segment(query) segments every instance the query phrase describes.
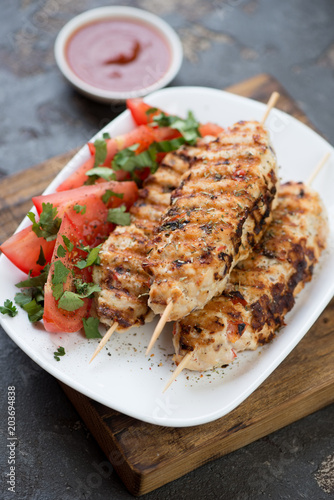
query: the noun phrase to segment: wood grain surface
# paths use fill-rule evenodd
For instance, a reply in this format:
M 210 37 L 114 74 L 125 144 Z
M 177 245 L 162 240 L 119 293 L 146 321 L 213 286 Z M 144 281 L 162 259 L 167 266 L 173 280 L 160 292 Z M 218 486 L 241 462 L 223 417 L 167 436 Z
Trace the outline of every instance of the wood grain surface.
M 332 301 L 312 328 L 284 362 L 274 372 L 251 396 L 232 412 L 216 421 L 200 426 L 175 429 L 148 424 L 122 414 L 93 401 L 63 384 L 63 388 L 129 491 L 136 496 L 147 493 L 193 470 L 201 465 L 246 445 L 327 405 L 334 401 L 334 301 Z M 73 151 L 63 155 L 55 157 L 25 171 L 0 181 L 0 214 L 1 218 L 0 237 L 1 242 L 10 236 L 31 206 L 31 197 L 40 194 L 73 155 Z M 272 91 L 278 90 L 281 95 L 278 107 L 311 126 L 307 118 L 277 81 L 265 73 L 226 89 L 234 93 L 266 102 Z

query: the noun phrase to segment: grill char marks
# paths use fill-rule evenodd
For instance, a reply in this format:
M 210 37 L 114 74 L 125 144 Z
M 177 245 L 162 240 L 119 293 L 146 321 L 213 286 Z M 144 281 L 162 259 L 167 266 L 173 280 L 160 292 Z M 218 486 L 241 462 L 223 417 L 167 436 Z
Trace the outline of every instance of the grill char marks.
M 324 208 L 317 194 L 300 183 L 288 183 L 280 187 L 277 209 L 273 212 L 273 218 L 263 238 L 249 258 L 239 263 L 232 272 L 226 288 L 222 295 L 211 300 L 202 311 L 196 311 L 175 324 L 173 340 L 176 354 L 175 359 L 178 364 L 189 349 L 196 350 L 196 357 L 187 368 L 197 370 L 203 370 L 225 365 L 233 361 L 236 353 L 248 349 L 253 350 L 272 339 L 279 328 L 283 326 L 286 313 L 292 309 L 297 294 L 311 278 L 313 269 L 326 245 L 327 223 Z
M 150 293 L 149 304 L 156 314 L 161 314 L 171 299 L 175 304 L 169 320 L 176 320 L 185 316 L 195 309 L 200 309 L 214 296 L 223 291 L 229 273 L 239 260 L 246 259 L 252 247 L 258 242 L 269 219 L 274 205 L 277 185 L 277 172 L 276 159 L 271 149 L 267 133 L 258 122 L 240 122 L 201 149 L 194 151 L 190 148 L 186 151 L 188 158 L 192 158 L 190 171 L 183 175 L 179 188 L 174 191 L 171 198 L 171 206 L 166 212 L 156 230 L 156 235 L 152 242 L 151 251 L 144 265 L 146 271 L 154 278 Z M 176 268 L 172 263 L 179 260 L 188 262 L 180 268 Z
M 148 243 L 162 214 L 168 207 L 170 203 L 170 193 L 179 185 L 181 176 L 188 170 L 190 161 L 187 154 L 182 152 L 184 148 L 181 148 L 179 153 L 172 152 L 167 155 L 156 173 L 148 177 L 139 193 L 139 198 L 130 210 L 132 221 L 131 225 L 126 227 L 117 227 L 104 244 L 100 252 L 101 266 L 94 266 L 93 277 L 94 282 L 100 285 L 102 291 L 96 294 L 96 310 L 100 321 L 109 326 L 116 321 L 119 325 L 118 331 L 141 325 L 153 318 L 153 314 L 147 303 L 150 279 L 142 265 L 150 248 Z M 196 148 L 190 148 L 191 152 L 196 153 Z

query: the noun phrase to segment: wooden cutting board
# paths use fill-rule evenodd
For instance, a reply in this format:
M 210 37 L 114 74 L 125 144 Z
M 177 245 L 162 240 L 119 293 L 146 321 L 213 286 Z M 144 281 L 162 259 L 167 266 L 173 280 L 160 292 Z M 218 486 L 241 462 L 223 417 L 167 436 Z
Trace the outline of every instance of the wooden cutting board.
M 63 389 L 96 439 L 129 491 L 135 495 L 147 493 L 179 477 L 212 460 L 246 445 L 327 405 L 334 402 L 334 301 L 332 301 L 309 332 L 289 356 L 274 372 L 248 399 L 232 412 L 216 421 L 200 426 L 176 429 L 148 424 L 122 414 L 93 401 L 61 383 Z M 1 219 L 0 238 L 1 242 L 10 236 L 31 206 L 31 197 L 40 194 L 73 155 L 74 151 L 48 160 L 39 165 L 0 181 L 0 215 Z M 282 96 L 277 106 L 312 127 L 307 118 L 278 82 L 270 76 L 263 74 L 228 88 L 230 92 L 266 102 L 273 90 L 278 90 Z

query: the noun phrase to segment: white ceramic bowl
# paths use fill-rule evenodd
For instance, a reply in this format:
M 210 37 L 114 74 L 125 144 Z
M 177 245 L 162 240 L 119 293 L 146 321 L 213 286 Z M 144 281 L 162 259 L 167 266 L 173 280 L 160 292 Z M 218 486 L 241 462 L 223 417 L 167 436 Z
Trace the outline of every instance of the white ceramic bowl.
M 103 102 L 123 101 L 129 98 L 140 97 L 164 87 L 171 82 L 178 72 L 182 63 L 183 55 L 182 45 L 178 36 L 174 30 L 164 21 L 155 15 L 143 10 L 131 7 L 115 6 L 106 6 L 87 11 L 77 16 L 71 20 L 62 28 L 57 37 L 55 44 L 55 57 L 59 68 L 65 77 L 78 91 L 91 98 L 98 101 Z M 67 60 L 65 51 L 67 43 L 72 34 L 80 28 L 92 22 L 100 20 L 112 19 L 113 18 L 120 18 L 135 21 L 139 21 L 155 29 L 166 42 L 171 54 L 171 60 L 170 65 L 165 74 L 159 80 L 148 86 L 137 90 L 121 92 L 121 91 L 104 90 L 87 83 L 75 74 Z

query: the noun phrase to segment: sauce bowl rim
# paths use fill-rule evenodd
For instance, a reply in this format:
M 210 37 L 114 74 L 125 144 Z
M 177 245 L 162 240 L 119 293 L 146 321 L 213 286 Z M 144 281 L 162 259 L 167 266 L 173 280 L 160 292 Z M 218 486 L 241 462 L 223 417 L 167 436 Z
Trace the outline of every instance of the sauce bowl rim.
M 54 53 L 56 62 L 65 79 L 71 84 L 80 92 L 88 97 L 100 102 L 105 102 L 124 101 L 130 98 L 142 97 L 152 92 L 160 89 L 164 87 L 174 79 L 181 66 L 183 58 L 183 48 L 179 37 L 173 28 L 165 21 L 156 15 L 144 10 L 132 7 L 122 6 L 106 6 L 88 10 L 76 16 L 66 23 L 59 32 L 56 39 L 54 47 Z M 163 38 L 167 44 L 171 54 L 171 59 L 169 67 L 163 76 L 149 86 L 131 91 L 118 91 L 101 89 L 86 82 L 76 75 L 67 60 L 66 55 L 66 47 L 69 39 L 78 30 L 86 25 L 96 21 L 114 19 L 120 18 L 143 22 L 145 24 L 155 29 Z

